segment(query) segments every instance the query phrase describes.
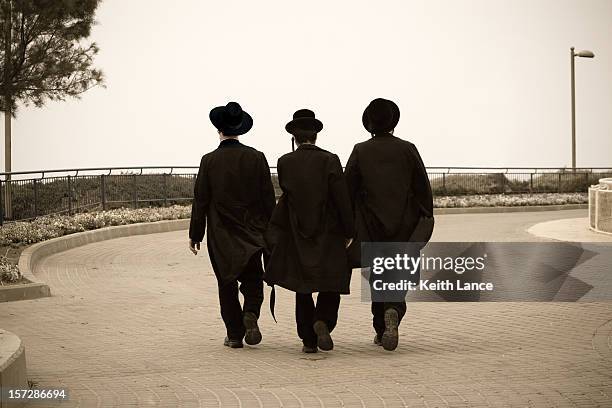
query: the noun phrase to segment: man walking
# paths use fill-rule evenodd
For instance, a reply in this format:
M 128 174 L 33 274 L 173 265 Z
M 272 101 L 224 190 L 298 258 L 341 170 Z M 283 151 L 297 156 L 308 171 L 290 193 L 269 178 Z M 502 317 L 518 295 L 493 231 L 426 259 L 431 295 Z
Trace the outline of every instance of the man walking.
M 220 308 L 227 334 L 223 345 L 233 348 L 243 348 L 242 340 L 251 345 L 258 344 L 262 337 L 257 323 L 263 298 L 263 284 L 262 253 L 264 246 L 263 235 L 275 205 L 275 197 L 268 164 L 263 153 L 240 143 L 238 136 L 245 134 L 251 129 L 254 120 L 235 101 L 212 109 L 209 116 L 219 135 L 220 143 L 218 148 L 202 157 L 195 185 L 189 236 L 189 247 L 193 253 L 197 254 L 207 226 L 207 247 L 213 269 L 218 282 Z M 244 295 L 244 305 L 239 304 L 238 289 Z
M 358 242 L 408 242 L 421 216 L 433 216 L 433 202 L 430 184 L 425 168 L 417 149 L 412 143 L 392 135 L 399 120 L 400 112 L 398 107 L 394 102 L 380 98 L 372 101 L 365 110 L 362 117 L 363 125 L 372 136 L 370 140 L 355 145 L 347 164 L 345 172 L 351 200 L 354 205 L 355 216 L 356 238 Z M 373 325 L 376 332 L 374 342 L 388 350 L 394 350 L 398 344 L 398 326 L 406 311 L 406 304 L 403 300 L 390 302 L 372 302 Z
M 330 334 L 336 325 L 341 294 L 349 293 L 350 276 L 346 248 L 353 236 L 352 209 L 340 162 L 338 156 L 315 146 L 317 135 L 324 127 L 311 110 L 303 109 L 296 112 L 286 127 L 287 132 L 292 134 L 298 146 L 296 151 L 282 156 L 278 161 L 278 176 L 282 195 L 274 211 L 267 234 L 271 252 L 265 275 L 265 281 L 271 285 L 279 285 L 296 293 L 296 321 L 298 335 L 303 343 L 303 353 L 315 353 L 319 349 L 327 351 L 333 349 L 333 342 Z M 318 291 L 316 306 L 311 295 Z

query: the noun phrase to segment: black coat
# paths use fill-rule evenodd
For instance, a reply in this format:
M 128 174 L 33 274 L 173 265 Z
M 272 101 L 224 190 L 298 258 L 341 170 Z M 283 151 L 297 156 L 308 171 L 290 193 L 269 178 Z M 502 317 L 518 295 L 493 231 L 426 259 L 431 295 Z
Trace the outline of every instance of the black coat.
M 191 240 L 201 243 L 208 220 L 207 239 L 208 251 L 215 274 L 221 284 L 233 281 L 239 276 L 252 256 L 265 247 L 263 235 L 275 205 L 275 198 L 269 167 L 264 154 L 233 139 L 228 139 L 220 143 L 219 148 L 203 156 L 195 184 L 189 235 Z
M 299 293 L 328 292 L 349 293 L 350 273 L 345 246 L 345 239 L 353 237 L 353 225 L 352 210 L 347 188 L 338 156 L 313 145 L 303 144 L 294 152 L 282 156 L 278 161 L 278 176 L 282 194 L 275 209 L 266 235 L 271 252 L 264 278 L 269 285 L 277 285 Z
M 356 238 L 362 242 L 403 242 L 408 241 L 422 213 L 433 215 L 433 201 L 430 183 L 422 160 L 416 147 L 409 142 L 388 134 L 375 136 L 367 141 L 356 144 L 347 163 L 345 174 L 355 212 Z

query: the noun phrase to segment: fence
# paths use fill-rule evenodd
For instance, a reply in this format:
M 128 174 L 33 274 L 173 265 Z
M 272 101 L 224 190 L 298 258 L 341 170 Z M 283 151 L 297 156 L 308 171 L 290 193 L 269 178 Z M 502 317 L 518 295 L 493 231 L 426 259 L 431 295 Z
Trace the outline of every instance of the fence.
M 161 206 L 189 202 L 192 198 L 194 181 L 198 168 L 189 166 L 164 167 L 89 168 L 0 173 L 0 225 L 5 220 L 24 220 L 43 215 L 62 213 L 72 213 L 96 209 L 108 209 L 126 206 L 135 208 L 143 206 Z M 586 192 L 591 184 L 597 184 L 600 178 L 612 177 L 612 168 L 584 168 L 573 170 L 558 168 L 509 168 L 431 167 L 427 169 L 434 195 L 505 194 L 528 193 Z M 278 194 L 279 191 L 275 168 L 271 168 L 273 181 Z

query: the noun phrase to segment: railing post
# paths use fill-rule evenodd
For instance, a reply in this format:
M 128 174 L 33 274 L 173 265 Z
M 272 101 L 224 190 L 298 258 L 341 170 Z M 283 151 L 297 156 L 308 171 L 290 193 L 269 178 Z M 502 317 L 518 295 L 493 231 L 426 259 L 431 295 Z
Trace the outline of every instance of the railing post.
M 12 206 L 12 185 L 11 176 L 9 173 L 6 177 L 4 184 L 4 192 L 3 201 L 4 199 L 3 216 L 7 219 L 14 219 L 13 215 Z
M 533 173 L 530 173 L 530 185 L 529 190 L 531 195 L 533 192 Z
M 138 208 L 137 205 L 138 205 L 137 200 L 137 182 L 136 175 L 134 174 L 132 175 L 133 183 L 133 189 L 132 193 L 133 197 L 132 196 L 133 204 L 133 208 Z
M 167 207 L 168 192 L 167 187 L 167 176 L 168 176 L 165 172 L 163 175 L 163 195 L 164 193 L 163 199 L 164 207 Z
M 446 173 L 443 173 L 442 176 L 442 190 L 444 195 L 448 194 L 447 193 L 446 190 L 446 176 L 445 178 Z
M 500 173 L 501 179 L 501 194 L 505 194 L 505 190 L 506 178 L 504 174 L 505 173 Z
M 34 197 L 34 217 L 38 217 L 38 180 L 34 179 L 33 181 Z
M 103 211 L 107 210 L 106 209 L 106 183 L 105 176 L 103 173 L 100 178 L 100 187 L 101 203 Z
M 587 192 L 588 192 L 589 186 L 589 175 L 588 171 L 585 170 L 585 187 Z
M 70 175 L 67 176 L 68 190 L 68 214 L 71 215 L 72 215 L 72 180 Z
M 561 172 L 559 172 L 558 175 L 558 187 L 557 192 L 560 193 L 561 193 Z

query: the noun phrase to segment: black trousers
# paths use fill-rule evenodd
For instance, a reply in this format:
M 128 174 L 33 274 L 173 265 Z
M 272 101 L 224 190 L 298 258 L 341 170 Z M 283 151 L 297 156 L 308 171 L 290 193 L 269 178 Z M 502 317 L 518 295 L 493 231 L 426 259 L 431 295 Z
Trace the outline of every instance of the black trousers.
M 405 315 L 407 308 L 406 301 L 405 301 L 408 291 L 403 291 L 392 294 L 390 298 L 391 301 L 380 301 L 371 303 L 371 310 L 373 317 L 373 326 L 378 336 L 382 336 L 385 330 L 385 324 L 384 317 L 385 311 L 391 308 L 395 309 L 397 311 L 399 319 L 398 325 Z M 400 278 L 405 279 L 407 278 L 418 284 L 420 277 L 420 266 L 414 275 L 409 277 L 402 274 L 403 273 L 390 274 L 388 278 L 390 282 L 399 281 Z M 411 257 L 416 258 L 420 256 L 420 251 L 415 251 L 410 254 Z M 372 292 L 374 287 L 371 284 L 370 288 Z M 376 296 L 371 292 L 373 300 Z M 380 300 L 387 300 L 385 299 L 379 299 Z
M 340 294 L 333 292 L 321 292 L 317 295 L 316 306 L 312 294 L 306 294 L 296 293 L 296 319 L 298 336 L 302 339 L 304 345 L 309 346 L 315 346 L 317 343 L 317 337 L 312 325 L 319 320 L 325 322 L 330 332 L 335 328 L 338 318 L 338 312 L 340 301 Z
M 241 340 L 245 334 L 245 328 L 243 324 L 243 312 L 252 312 L 259 318 L 261 306 L 264 300 L 263 285 L 263 270 L 261 262 L 262 253 L 258 252 L 252 256 L 241 275 L 234 281 L 219 286 L 219 298 L 221 315 L 226 327 L 227 335 L 230 339 Z M 242 292 L 244 299 L 244 307 L 241 306 L 239 298 L 238 291 Z
M 371 307 L 373 318 L 373 326 L 375 330 L 377 335 L 381 336 L 384 332 L 385 328 L 384 314 L 387 309 L 391 308 L 395 309 L 398 313 L 400 323 L 406 312 L 406 301 L 403 302 L 372 302 Z

